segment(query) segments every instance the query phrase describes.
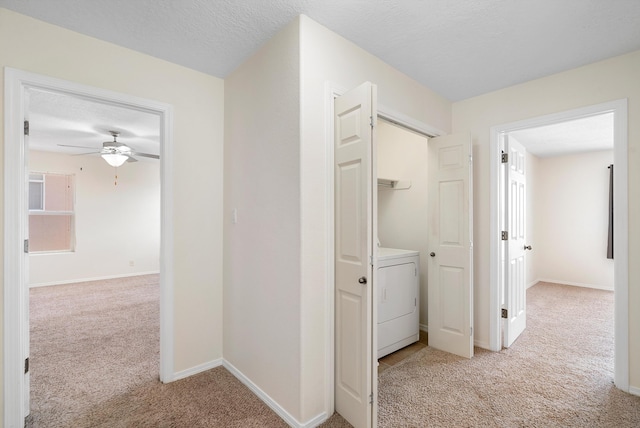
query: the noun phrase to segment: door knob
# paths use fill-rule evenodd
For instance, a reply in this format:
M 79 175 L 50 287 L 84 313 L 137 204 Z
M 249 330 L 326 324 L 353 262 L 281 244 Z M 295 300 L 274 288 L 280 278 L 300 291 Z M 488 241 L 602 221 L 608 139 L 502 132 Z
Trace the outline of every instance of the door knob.
M 358 282 L 361 284 L 367 284 L 367 280 L 366 277 L 363 276 L 358 279 Z
M 436 253 L 435 255 L 435 252 L 431 252 L 430 255 L 431 257 L 435 257 Z
M 524 250 L 532 250 L 532 246 L 530 245 L 527 246 L 526 244 L 524 247 Z

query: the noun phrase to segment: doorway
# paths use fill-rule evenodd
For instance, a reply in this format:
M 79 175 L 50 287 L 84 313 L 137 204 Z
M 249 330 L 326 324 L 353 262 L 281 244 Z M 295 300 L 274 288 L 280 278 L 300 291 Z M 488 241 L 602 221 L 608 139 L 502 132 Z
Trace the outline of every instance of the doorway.
M 377 119 L 382 119 L 427 136 L 442 134 L 399 114 L 376 108 L 376 87 L 367 82 L 348 92 L 331 91 L 328 95 L 331 116 L 328 143 L 328 171 L 335 171 L 335 176 L 328 179 L 329 212 L 335 213 L 329 222 L 330 261 L 335 261 L 328 268 L 329 276 L 327 310 L 330 325 L 327 330 L 329 373 L 336 374 L 330 387 L 328 401 L 351 423 L 357 426 L 375 425 L 377 414 L 377 363 L 371 355 L 377 353 L 377 327 L 378 309 L 376 296 L 378 253 L 375 243 L 377 236 L 377 150 L 375 136 Z M 429 316 L 435 313 L 432 334 L 442 339 L 440 349 L 469 357 L 473 355 L 472 276 L 472 162 L 470 137 L 463 135 L 438 137 L 429 143 L 429 162 L 430 208 L 429 221 L 433 226 L 431 236 L 427 238 L 434 246 L 429 254 L 431 272 L 448 271 L 430 281 L 436 291 L 430 300 Z
M 24 248 L 27 233 L 27 141 L 24 124 L 28 103 L 27 91 L 31 89 L 63 94 L 104 104 L 144 111 L 159 116 L 160 134 L 161 237 L 160 242 L 160 379 L 164 382 L 172 380 L 173 371 L 172 262 L 172 206 L 173 198 L 170 180 L 172 167 L 171 156 L 172 138 L 171 134 L 172 118 L 171 106 L 153 101 L 14 69 L 5 68 L 5 99 L 7 108 L 5 112 L 5 200 L 16 203 L 5 204 L 4 297 L 4 347 L 6 351 L 4 359 L 5 405 L 4 426 L 22 426 L 24 417 L 28 414 L 29 380 L 28 370 L 29 336 L 27 271 L 28 267 L 27 254 Z
M 619 390 L 628 391 L 628 309 L 626 305 L 628 294 L 628 256 L 627 251 L 628 239 L 627 167 L 626 163 L 627 145 L 627 104 L 626 99 L 612 102 L 498 126 L 491 128 L 491 248 L 490 287 L 491 295 L 490 342 L 491 350 L 498 351 L 502 345 L 501 335 L 502 331 L 501 318 L 502 300 L 503 296 L 501 286 L 503 280 L 500 232 L 503 226 L 500 197 L 501 193 L 500 178 L 501 153 L 505 135 L 516 131 L 607 114 L 613 114 L 613 125 L 614 163 L 616 167 L 614 173 L 614 197 L 615 213 L 613 218 L 614 226 L 614 252 L 616 256 L 614 260 L 615 320 L 615 354 L 614 381 Z
M 81 99 L 64 94 L 28 89 L 27 115 L 29 122 L 27 169 L 29 173 L 29 250 L 28 270 L 30 347 L 30 425 L 51 424 L 66 425 L 71 418 L 97 407 L 97 403 L 116 398 L 124 385 L 134 385 L 137 378 L 157 382 L 159 367 L 159 285 L 158 281 L 160 234 L 159 116 L 153 114 Z M 104 160 L 110 160 L 123 160 L 123 164 L 115 168 Z M 77 369 L 61 370 L 62 366 Z

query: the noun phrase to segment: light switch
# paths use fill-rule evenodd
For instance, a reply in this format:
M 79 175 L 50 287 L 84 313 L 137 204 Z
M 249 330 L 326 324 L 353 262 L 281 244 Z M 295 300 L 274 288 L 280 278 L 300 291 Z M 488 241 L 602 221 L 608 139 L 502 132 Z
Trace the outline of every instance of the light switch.
M 232 224 L 237 224 L 238 220 L 238 212 L 237 208 L 234 208 L 232 211 L 232 220 L 231 218 Z

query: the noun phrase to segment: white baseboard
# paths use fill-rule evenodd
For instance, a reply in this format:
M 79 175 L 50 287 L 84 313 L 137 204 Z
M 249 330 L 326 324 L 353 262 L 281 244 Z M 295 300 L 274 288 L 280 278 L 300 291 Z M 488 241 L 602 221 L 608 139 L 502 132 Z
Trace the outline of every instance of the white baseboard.
M 175 381 L 189 377 L 211 369 L 223 365 L 223 358 L 218 358 L 218 359 L 208 362 L 177 372 L 173 373 L 172 379 L 169 381 Z
M 533 281 L 526 286 L 527 289 L 535 285 L 541 280 L 537 279 Z
M 298 425 L 298 427 L 303 428 L 313 428 L 318 426 L 327 420 L 329 417 L 325 411 L 302 425 Z
M 629 386 L 629 393 L 636 396 L 640 396 L 640 387 Z
M 254 383 L 232 364 L 226 360 L 223 360 L 223 366 L 246 386 L 291 427 L 300 428 L 311 428 L 316 426 L 328 419 L 328 415 L 324 412 L 311 419 L 305 423 L 300 422 L 283 408 L 267 394 L 256 385 Z
M 488 342 L 474 340 L 474 346 L 477 347 L 488 350 L 491 350 L 491 347 L 490 347 Z
M 147 275 L 154 274 L 159 274 L 159 271 L 150 271 L 148 272 L 140 272 L 124 274 L 112 275 L 107 276 L 86 278 L 76 279 L 64 280 L 33 284 L 29 284 L 29 288 L 33 288 L 40 287 L 58 285 L 86 282 L 113 279 L 130 277 Z
M 590 284 L 582 283 L 566 281 L 562 280 L 550 279 L 539 279 L 534 283 L 541 282 L 547 282 L 557 284 L 574 286 L 579 287 L 597 289 L 602 290 L 613 291 L 613 287 L 605 286 L 606 285 Z
M 419 328 L 420 330 L 428 333 L 428 325 L 424 324 L 419 324 Z

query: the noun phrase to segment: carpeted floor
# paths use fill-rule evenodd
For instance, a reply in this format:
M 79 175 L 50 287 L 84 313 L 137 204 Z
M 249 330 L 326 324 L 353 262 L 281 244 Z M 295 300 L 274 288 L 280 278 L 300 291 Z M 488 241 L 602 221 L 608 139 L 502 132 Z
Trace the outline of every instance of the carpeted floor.
M 221 367 L 166 385 L 159 382 L 159 291 L 157 274 L 123 279 L 37 288 L 30 290 L 31 322 L 31 414 L 27 420 L 27 427 L 105 427 L 287 427 L 278 416 L 225 369 Z
M 495 353 L 476 348 L 474 358 L 467 360 L 427 347 L 395 366 L 379 375 L 379 427 L 390 427 L 636 427 L 640 427 L 640 397 L 624 393 L 613 386 L 613 292 L 544 283 L 539 283 L 527 291 L 527 328 L 511 348 Z
M 528 328 L 510 349 L 495 353 L 476 348 L 476 356 L 469 361 L 427 347 L 382 372 L 379 377 L 379 427 L 530 427 L 640 427 L 640 398 L 623 393 L 612 386 L 613 348 L 613 296 L 611 292 L 541 283 L 528 290 Z M 221 367 L 164 386 L 158 380 L 158 277 L 152 275 L 125 279 L 31 289 L 31 342 L 32 410 L 27 427 L 287 427 L 281 419 L 227 371 Z M 349 427 L 337 413 L 323 424 L 324 428 Z

